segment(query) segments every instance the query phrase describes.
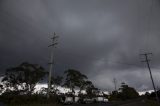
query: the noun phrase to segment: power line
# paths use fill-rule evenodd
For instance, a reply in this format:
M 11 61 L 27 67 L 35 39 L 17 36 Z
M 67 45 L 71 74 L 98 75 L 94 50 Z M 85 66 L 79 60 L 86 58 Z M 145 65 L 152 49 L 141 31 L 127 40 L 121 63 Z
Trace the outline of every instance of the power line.
M 145 57 L 145 60 L 141 62 L 145 62 L 147 65 L 150 75 L 150 76 L 152 83 L 154 91 L 156 95 L 156 99 L 159 104 L 159 100 L 158 96 L 155 85 L 152 74 L 149 62 L 152 61 L 148 59 L 148 55 L 151 55 L 153 53 L 146 53 L 142 54 L 139 54 Z
M 67 54 L 67 56 L 77 57 L 82 58 L 87 60 L 90 59 L 95 60 L 99 60 L 101 59 L 95 56 L 91 56 L 93 57 L 79 54 L 72 53 L 67 51 L 58 50 L 61 52 L 59 53 L 63 53 Z M 124 62 L 118 61 L 114 61 L 110 59 L 103 59 L 102 61 L 114 64 L 117 64 L 126 66 L 137 67 L 141 67 L 139 68 L 143 67 L 139 64 L 136 64 Z
M 98 60 L 96 61 L 100 60 L 101 60 L 101 59 L 95 56 L 91 56 L 93 57 L 89 56 L 80 54 L 72 53 L 74 52 L 65 51 L 58 49 L 57 48 L 58 53 L 64 53 L 65 55 L 73 57 L 73 58 L 76 57 L 80 58 L 85 59 L 84 61 L 89 59 L 90 60 Z M 131 67 L 142 68 L 145 67 L 140 64 L 129 63 L 120 61 L 114 61 L 110 59 L 103 59 L 102 61 L 113 64 L 124 65 L 122 66 Z M 157 65 L 152 65 L 152 68 L 160 69 L 160 67 L 155 66 Z M 79 62 L 83 62 L 78 59 L 74 59 L 74 61 Z M 57 62 L 56 64 L 61 64 L 61 62 L 59 63 Z

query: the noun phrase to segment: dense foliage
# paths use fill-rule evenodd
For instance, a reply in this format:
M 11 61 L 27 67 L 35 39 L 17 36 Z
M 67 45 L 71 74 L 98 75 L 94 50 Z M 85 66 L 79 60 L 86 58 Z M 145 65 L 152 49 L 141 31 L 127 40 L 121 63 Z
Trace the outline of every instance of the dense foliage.
M 81 89 L 85 88 L 84 87 L 83 88 L 84 84 L 88 78 L 86 78 L 88 77 L 78 71 L 73 69 L 68 69 L 70 70 L 66 70 L 64 73 L 66 74 L 66 78 L 65 81 L 64 86 L 70 88 L 73 94 L 75 93 L 74 89 L 76 88 L 74 87 L 77 87 Z
M 139 94 L 138 93 L 134 88 L 130 87 L 124 83 L 122 83 L 120 89 L 119 87 L 119 91 L 113 91 L 110 97 L 110 100 L 124 100 L 133 99 L 139 97 Z
M 83 74 L 79 71 L 73 69 L 69 69 L 64 72 L 65 76 L 64 75 L 65 78 L 63 82 L 63 77 L 59 76 L 55 76 L 51 78 L 51 93 L 50 98 L 47 98 L 46 94 L 47 92 L 47 88 L 40 88 L 42 89 L 38 92 L 34 92 L 35 88 L 35 85 L 39 82 L 44 79 L 45 75 L 48 75 L 48 71 L 47 73 L 44 68 L 39 65 L 35 64 L 32 64 L 25 62 L 15 67 L 10 68 L 6 70 L 5 74 L 3 77 L 2 82 L 0 85 L 0 90 L 2 94 L 0 97 L 0 100 L 5 103 L 10 104 L 27 104 L 38 103 L 42 104 L 49 103 L 56 103 L 56 102 L 60 103 L 60 100 L 65 96 L 73 96 L 74 98 L 75 92 L 75 88 L 78 89 L 79 89 L 79 95 L 80 97 L 84 96 L 89 98 L 94 97 L 95 97 L 98 90 L 99 89 L 95 88 L 92 82 L 88 80 L 87 76 Z M 59 91 L 58 87 L 62 85 L 66 87 L 71 89 L 71 92 L 66 94 L 61 94 Z M 82 90 L 86 90 L 87 94 L 85 94 L 85 95 L 81 93 Z
M 64 81 L 62 76 L 55 76 L 51 78 L 51 94 L 49 98 L 48 99 L 46 95 L 47 91 L 47 88 L 43 88 L 38 92 L 34 92 L 35 86 L 37 83 L 44 79 L 45 75 L 48 75 L 48 71 L 47 73 L 44 68 L 39 65 L 35 64 L 32 64 L 25 62 L 15 67 L 7 69 L 5 74 L 0 85 L 0 90 L 2 94 L 0 97 L 0 100 L 8 104 L 31 104 L 36 103 L 43 104 L 52 103 L 50 104 L 56 103 L 60 103 L 65 96 L 73 97 L 73 100 L 75 100 L 75 89 L 79 90 L 79 92 L 80 102 L 83 103 L 85 99 L 91 99 L 96 97 L 100 95 L 100 90 L 94 86 L 94 85 L 90 80 L 89 81 L 87 76 L 83 74 L 79 71 L 74 69 L 69 69 L 64 72 Z M 113 91 L 111 95 L 110 96 L 110 100 L 125 100 L 137 98 L 139 96 L 135 89 L 131 87 L 130 87 L 124 83 L 122 83 L 121 86 L 118 91 Z M 70 89 L 71 92 L 69 92 L 65 94 L 60 93 L 58 88 L 59 86 L 63 86 Z M 87 93 L 82 93 L 83 90 L 87 91 L 85 92 Z M 105 95 L 106 98 L 109 95 Z
M 19 66 L 7 69 L 4 77 L 2 80 L 3 83 L 5 87 L 7 92 L 11 90 L 12 91 L 19 91 L 19 93 L 29 94 L 33 93 L 35 86 L 39 81 L 43 79 L 43 78 L 47 72 L 45 72 L 44 68 L 39 65 L 27 63 L 26 62 L 19 65 Z

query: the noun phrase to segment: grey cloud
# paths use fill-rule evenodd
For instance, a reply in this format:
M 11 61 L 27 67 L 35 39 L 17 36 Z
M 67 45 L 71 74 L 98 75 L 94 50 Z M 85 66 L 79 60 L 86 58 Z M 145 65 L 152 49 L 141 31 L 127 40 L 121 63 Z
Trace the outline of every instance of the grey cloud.
M 100 88 L 111 90 L 113 86 L 112 78 L 116 77 L 120 82 L 124 81 L 139 90 L 148 89 L 152 89 L 146 70 L 144 76 L 140 76 L 143 72 L 144 65 L 140 62 L 141 60 L 139 54 L 145 51 L 150 51 L 154 54 L 151 58 L 153 59 L 151 66 L 158 68 L 160 62 L 159 57 L 160 50 L 157 46 L 159 43 L 159 31 L 160 25 L 159 20 L 160 14 L 159 16 L 160 7 L 159 0 L 154 0 L 153 11 L 152 16 L 150 13 L 151 0 L 104 0 L 100 1 L 94 0 L 81 1 L 77 0 L 33 0 L 35 1 L 27 0 L 18 0 L 14 1 L 4 0 L 0 0 L 0 11 L 1 15 L 0 20 L 0 62 L 1 64 L 0 69 L 2 74 L 6 68 L 10 66 L 14 66 L 24 61 L 28 61 L 33 63 L 37 63 L 43 65 L 47 71 L 48 67 L 47 62 L 49 61 L 50 49 L 47 47 L 50 43 L 51 33 L 56 32 L 60 37 L 58 40 L 59 43 L 54 53 L 56 66 L 55 66 L 56 74 L 61 74 L 68 68 L 75 68 L 86 74 Z M 158 80 L 158 69 L 153 69 L 154 75 Z M 150 29 L 147 22 L 150 18 L 152 19 Z M 147 32 L 149 28 L 151 32 Z M 156 84 L 159 82 L 157 79 Z

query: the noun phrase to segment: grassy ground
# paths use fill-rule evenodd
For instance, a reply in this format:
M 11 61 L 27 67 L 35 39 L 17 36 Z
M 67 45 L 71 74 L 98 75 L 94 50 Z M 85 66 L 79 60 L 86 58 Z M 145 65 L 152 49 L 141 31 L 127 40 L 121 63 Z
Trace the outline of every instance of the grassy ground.
M 15 105 L 11 104 L 13 105 L 7 105 L 10 106 L 61 106 L 63 105 L 55 104 L 29 104 L 23 105 L 13 104 Z
M 143 100 L 140 99 L 139 100 L 135 100 L 131 101 L 125 103 L 125 102 L 115 106 L 160 106 L 160 104 L 159 104 L 155 101 L 151 100 L 147 100 L 143 99 L 145 100 L 141 99 Z
M 62 106 L 58 104 L 59 102 L 57 101 L 59 101 L 58 97 L 54 96 L 52 96 L 49 98 L 45 97 L 47 96 L 41 95 L 17 95 L 9 96 L 11 95 L 7 96 L 9 95 L 5 95 L 0 97 L 0 101 L 5 104 L 7 105 L 5 106 Z
M 118 106 L 147 106 L 146 103 L 142 102 L 134 102 L 132 103 L 131 103 L 120 105 Z
M 160 106 L 160 103 L 155 102 L 157 101 L 150 100 L 146 100 L 146 104 L 149 106 Z

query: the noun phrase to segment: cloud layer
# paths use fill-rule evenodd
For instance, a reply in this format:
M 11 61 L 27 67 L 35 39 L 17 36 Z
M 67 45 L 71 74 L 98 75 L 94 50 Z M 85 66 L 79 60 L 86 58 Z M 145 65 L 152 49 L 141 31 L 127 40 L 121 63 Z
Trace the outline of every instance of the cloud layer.
M 145 69 L 145 65 L 140 62 L 144 58 L 139 56 L 140 53 L 149 52 L 153 53 L 151 65 L 153 69 L 153 73 L 157 87 L 159 80 L 158 78 L 159 74 L 160 50 L 158 46 L 160 44 L 159 39 L 160 17 L 159 13 L 160 9 L 160 4 L 159 0 L 154 0 L 153 5 L 151 0 L 100 0 L 102 1 L 92 0 L 83 1 L 77 0 L 33 0 L 16 0 L 12 1 L 8 0 L 0 0 L 0 11 L 1 15 L 0 20 L 0 63 L 1 63 L 0 67 L 2 75 L 6 68 L 17 65 L 24 61 L 28 61 L 32 63 L 37 63 L 43 65 L 47 70 L 48 68 L 47 64 L 49 60 L 50 50 L 47 46 L 51 43 L 50 39 L 55 31 L 60 37 L 58 40 L 59 43 L 54 53 L 56 74 L 62 74 L 65 69 L 74 68 L 86 74 L 94 82 L 96 86 L 102 89 L 113 90 L 113 78 L 118 79 L 118 86 L 121 82 L 125 82 L 139 90 L 152 89 L 151 82 L 149 78 L 149 74 L 147 69 Z M 151 6 L 153 6 L 152 12 L 151 11 Z

